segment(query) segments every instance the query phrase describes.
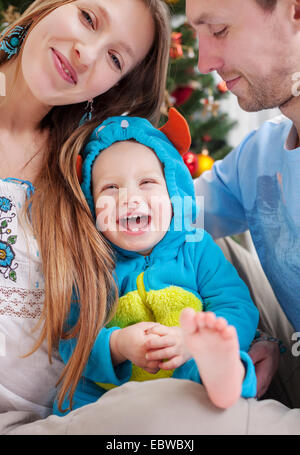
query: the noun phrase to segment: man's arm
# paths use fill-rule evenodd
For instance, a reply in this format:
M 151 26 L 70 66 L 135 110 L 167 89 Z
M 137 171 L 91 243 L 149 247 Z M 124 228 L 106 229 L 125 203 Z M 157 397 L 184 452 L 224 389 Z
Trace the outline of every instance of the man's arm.
M 252 136 L 256 133 L 253 132 L 247 136 L 243 142 L 222 160 L 216 162 L 211 170 L 205 172 L 199 177 L 194 182 L 196 197 L 204 197 L 204 227 L 214 238 L 218 238 L 236 234 L 247 231 L 248 227 L 242 200 L 239 177 L 239 165 L 240 157 L 246 147 L 250 147 Z M 203 228 L 203 226 L 198 225 L 197 227 Z M 200 224 L 201 217 L 198 221 Z

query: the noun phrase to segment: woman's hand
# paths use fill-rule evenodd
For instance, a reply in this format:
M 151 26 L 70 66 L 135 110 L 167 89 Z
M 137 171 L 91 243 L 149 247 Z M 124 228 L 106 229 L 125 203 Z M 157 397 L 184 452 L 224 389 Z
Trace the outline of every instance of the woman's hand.
M 258 341 L 253 344 L 248 354 L 251 358 L 254 364 L 257 378 L 257 398 L 262 397 L 266 392 L 272 380 L 274 375 L 278 368 L 279 364 L 280 352 L 278 344 L 274 342 L 268 341 Z
M 159 371 L 159 366 L 158 368 L 159 361 L 155 361 L 146 359 L 146 354 L 147 350 L 146 343 L 149 339 L 159 338 L 159 336 L 154 334 L 146 335 L 146 330 L 154 327 L 157 324 L 153 322 L 141 322 L 113 332 L 110 338 L 110 347 L 113 364 L 117 365 L 129 359 L 132 363 L 150 373 L 154 374 Z
M 159 335 L 159 337 L 153 338 L 149 338 L 146 343 L 147 350 L 146 358 L 150 361 L 159 361 L 158 365 L 161 370 L 174 369 L 179 367 L 192 357 L 191 356 L 184 342 L 184 338 L 182 330 L 180 327 L 170 327 L 159 324 L 156 325 L 146 330 L 146 334 Z

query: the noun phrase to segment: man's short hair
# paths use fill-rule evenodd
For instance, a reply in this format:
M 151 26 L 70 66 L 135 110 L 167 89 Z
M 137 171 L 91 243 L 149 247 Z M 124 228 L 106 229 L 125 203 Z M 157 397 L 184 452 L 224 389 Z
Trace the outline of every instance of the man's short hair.
M 268 11 L 272 11 L 275 7 L 277 3 L 277 0 L 255 0 L 257 4 L 263 8 L 264 10 Z

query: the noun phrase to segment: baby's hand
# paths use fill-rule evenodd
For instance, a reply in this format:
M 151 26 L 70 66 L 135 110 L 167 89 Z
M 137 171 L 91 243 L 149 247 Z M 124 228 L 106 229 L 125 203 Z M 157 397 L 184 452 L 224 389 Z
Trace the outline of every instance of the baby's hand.
M 151 327 L 146 330 L 146 335 L 159 335 L 159 337 L 153 338 L 149 338 L 146 342 L 147 353 L 145 358 L 149 361 L 158 361 L 158 367 L 161 369 L 174 369 L 179 367 L 192 357 L 185 345 L 183 333 L 181 327 L 168 327 L 157 323 L 155 326 Z
M 159 371 L 159 366 L 158 368 L 159 361 L 157 360 L 146 359 L 146 354 L 147 350 L 146 345 L 146 341 L 161 338 L 155 334 L 146 335 L 146 330 L 155 327 L 156 323 L 152 322 L 141 322 L 113 332 L 110 338 L 110 346 L 112 359 L 114 366 L 129 359 L 132 363 L 150 373 L 154 374 Z

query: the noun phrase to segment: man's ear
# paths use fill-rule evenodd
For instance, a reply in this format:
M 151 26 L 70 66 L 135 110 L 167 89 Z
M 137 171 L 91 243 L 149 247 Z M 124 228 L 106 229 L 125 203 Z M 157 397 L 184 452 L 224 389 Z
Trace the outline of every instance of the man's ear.
M 291 26 L 293 31 L 298 34 L 300 30 L 300 0 L 287 0 L 280 2 L 277 0 L 277 4 L 280 9 L 279 8 L 278 14 L 280 14 L 286 17 Z
M 294 20 L 300 20 L 300 0 L 295 0 L 293 1 L 294 15 Z

